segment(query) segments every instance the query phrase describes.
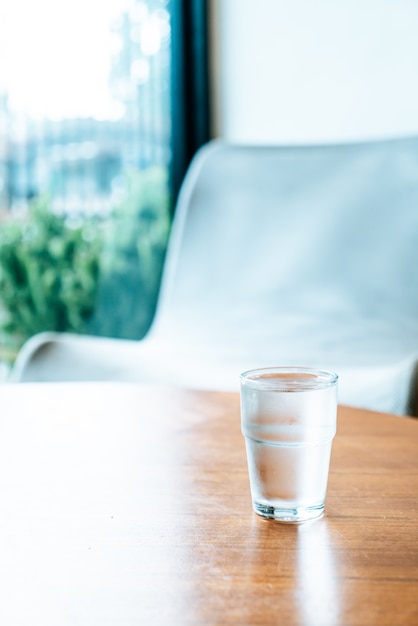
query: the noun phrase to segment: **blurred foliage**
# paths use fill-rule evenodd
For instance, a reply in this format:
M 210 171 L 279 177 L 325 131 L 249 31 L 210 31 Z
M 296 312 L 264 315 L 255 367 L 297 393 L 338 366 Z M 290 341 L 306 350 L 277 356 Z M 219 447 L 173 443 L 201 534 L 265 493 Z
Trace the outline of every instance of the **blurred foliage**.
M 124 193 L 108 220 L 103 224 L 103 246 L 101 262 L 101 277 L 96 310 L 88 325 L 91 334 L 131 339 L 140 339 L 145 335 L 153 319 L 157 300 L 170 225 L 170 200 L 168 188 L 168 173 L 166 168 L 155 167 L 140 171 L 125 172 L 123 184 Z
M 46 330 L 84 332 L 88 318 L 93 314 L 96 300 L 99 265 L 100 241 L 95 227 L 91 220 L 86 220 L 81 224 L 73 224 L 63 216 L 51 213 L 49 201 L 45 198 L 34 201 L 26 215 L 19 219 L 15 217 L 8 218 L 0 225 L 0 289 L 1 329 L 7 340 L 12 338 L 17 347 L 25 340 L 35 333 Z
M 112 212 L 106 217 L 75 220 L 52 212 L 48 199 L 37 200 L 32 204 L 27 215 L 18 220 L 14 215 L 0 222 L 0 328 L 2 332 L 2 357 L 15 349 L 35 333 L 47 330 L 64 331 L 134 339 L 143 338 L 151 323 L 154 315 L 170 226 L 170 206 L 167 171 L 163 167 L 125 173 L 123 184 L 124 191 Z

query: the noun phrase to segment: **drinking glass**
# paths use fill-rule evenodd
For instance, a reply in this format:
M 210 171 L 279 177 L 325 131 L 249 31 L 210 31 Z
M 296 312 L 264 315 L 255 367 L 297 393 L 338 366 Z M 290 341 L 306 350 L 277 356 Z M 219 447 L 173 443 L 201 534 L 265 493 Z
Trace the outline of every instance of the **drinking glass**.
M 251 494 L 254 511 L 264 517 L 284 522 L 302 522 L 320 517 L 324 511 L 332 443 L 336 430 L 338 376 L 333 372 L 301 367 L 270 367 L 247 371 L 241 374 L 241 416 L 242 432 L 245 438 Z

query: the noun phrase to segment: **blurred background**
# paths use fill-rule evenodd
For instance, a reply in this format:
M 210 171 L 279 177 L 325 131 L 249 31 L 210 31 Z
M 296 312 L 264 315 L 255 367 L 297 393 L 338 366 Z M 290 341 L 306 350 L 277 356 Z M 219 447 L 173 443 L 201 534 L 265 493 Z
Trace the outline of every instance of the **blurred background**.
M 143 338 L 152 321 L 175 202 L 184 173 L 195 151 L 213 136 L 237 143 L 281 144 L 331 142 L 414 134 L 418 133 L 418 45 L 417 40 L 418 4 L 411 0 L 347 0 L 337 3 L 327 0 L 160 0 L 37 0 L 4 0 L 0 7 L 0 355 L 6 369 L 27 337 L 46 329 L 133 339 Z

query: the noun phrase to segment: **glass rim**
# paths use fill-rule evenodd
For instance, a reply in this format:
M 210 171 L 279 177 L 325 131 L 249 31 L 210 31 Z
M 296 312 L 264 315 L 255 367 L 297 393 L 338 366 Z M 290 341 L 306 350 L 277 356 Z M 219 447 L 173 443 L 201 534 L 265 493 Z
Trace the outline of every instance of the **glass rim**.
M 338 375 L 334 371 L 311 367 L 297 366 L 271 366 L 245 370 L 240 376 L 241 384 L 255 389 L 275 391 L 301 391 L 321 389 L 335 385 L 338 381 Z

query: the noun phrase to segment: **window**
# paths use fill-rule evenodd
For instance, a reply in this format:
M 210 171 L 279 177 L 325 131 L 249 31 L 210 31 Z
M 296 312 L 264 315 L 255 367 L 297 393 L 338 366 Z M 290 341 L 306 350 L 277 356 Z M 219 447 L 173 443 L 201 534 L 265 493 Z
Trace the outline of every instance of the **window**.
M 18 347 L 33 333 L 50 329 L 136 339 L 143 337 L 152 321 L 169 230 L 172 205 L 186 167 L 195 149 L 207 139 L 207 101 L 200 103 L 198 114 L 206 125 L 197 142 L 186 128 L 193 122 L 190 74 L 205 79 L 204 73 L 189 68 L 195 27 L 205 34 L 206 2 L 177 0 L 50 0 L 17 0 L 0 6 L 0 320 L 3 330 L 2 346 Z M 197 39 L 201 51 L 207 40 L 201 34 Z

